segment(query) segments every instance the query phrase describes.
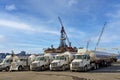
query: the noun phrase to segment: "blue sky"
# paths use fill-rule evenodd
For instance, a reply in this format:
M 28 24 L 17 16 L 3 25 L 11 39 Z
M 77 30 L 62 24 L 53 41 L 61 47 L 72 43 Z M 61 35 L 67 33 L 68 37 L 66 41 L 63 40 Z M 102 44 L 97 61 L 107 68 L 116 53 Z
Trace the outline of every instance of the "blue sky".
M 102 38 L 98 47 L 101 48 L 106 48 L 108 52 L 109 51 L 116 52 L 116 50 L 112 50 L 112 48 L 120 48 L 120 36 L 119 38 L 120 30 L 120 0 L 0 0 L 0 52 L 9 52 L 13 49 L 16 53 L 22 51 L 20 50 L 24 50 L 31 53 L 41 53 L 43 50 L 43 48 L 48 48 L 53 43 L 54 47 L 58 47 L 59 43 L 60 33 L 61 26 L 58 20 L 58 16 L 60 16 L 62 20 L 64 26 L 69 38 L 72 43 L 73 46 L 80 47 L 86 47 L 86 44 L 89 39 L 90 41 L 89 49 L 94 49 L 96 43 L 101 30 L 103 26 L 104 22 L 107 22 L 107 25 L 103 34 Z

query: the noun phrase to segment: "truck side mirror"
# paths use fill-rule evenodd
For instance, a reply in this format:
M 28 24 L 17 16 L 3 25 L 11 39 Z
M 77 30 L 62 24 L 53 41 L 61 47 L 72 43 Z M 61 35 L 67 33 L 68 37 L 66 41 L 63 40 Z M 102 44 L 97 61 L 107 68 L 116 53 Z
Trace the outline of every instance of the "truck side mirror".
M 88 61 L 90 58 L 90 56 L 88 56 L 87 59 Z
M 66 57 L 65 60 L 66 62 Z

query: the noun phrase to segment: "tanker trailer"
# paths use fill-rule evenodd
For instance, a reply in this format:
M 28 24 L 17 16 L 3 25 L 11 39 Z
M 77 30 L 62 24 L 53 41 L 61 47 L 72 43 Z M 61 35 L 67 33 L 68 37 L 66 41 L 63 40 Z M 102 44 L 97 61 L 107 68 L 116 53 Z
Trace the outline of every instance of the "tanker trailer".
M 111 59 L 108 53 L 97 51 L 87 51 L 86 53 L 86 49 L 79 49 L 77 54 L 75 54 L 75 59 L 71 62 L 70 66 L 70 70 L 73 71 L 87 71 L 93 69 L 98 69 L 100 67 L 107 66 L 111 64 Z

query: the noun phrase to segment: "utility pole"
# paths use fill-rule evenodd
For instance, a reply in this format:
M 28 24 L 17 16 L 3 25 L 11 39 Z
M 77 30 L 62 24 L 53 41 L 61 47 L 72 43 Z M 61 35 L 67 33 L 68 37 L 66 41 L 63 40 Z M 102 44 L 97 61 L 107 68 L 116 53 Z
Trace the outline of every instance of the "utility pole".
M 98 39 L 97 43 L 95 47 L 95 52 L 97 48 L 101 39 L 103 33 L 107 23 L 105 22 L 101 32 Z

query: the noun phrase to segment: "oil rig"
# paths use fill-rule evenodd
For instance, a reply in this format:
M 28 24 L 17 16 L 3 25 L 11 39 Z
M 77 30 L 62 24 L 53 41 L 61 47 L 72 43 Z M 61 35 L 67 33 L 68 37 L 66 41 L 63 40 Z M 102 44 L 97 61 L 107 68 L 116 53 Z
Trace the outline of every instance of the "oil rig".
M 59 21 L 61 25 L 61 29 L 60 34 L 61 34 L 60 37 L 60 46 L 59 44 L 58 48 L 54 48 L 52 44 L 51 46 L 52 47 L 45 50 L 43 51 L 46 53 L 62 53 L 66 51 L 75 52 L 77 52 L 77 48 L 75 46 L 74 49 L 71 45 L 71 42 L 70 42 L 68 37 L 66 33 L 63 25 L 60 17 L 58 17 Z M 66 42 L 67 40 L 68 44 L 67 46 Z

